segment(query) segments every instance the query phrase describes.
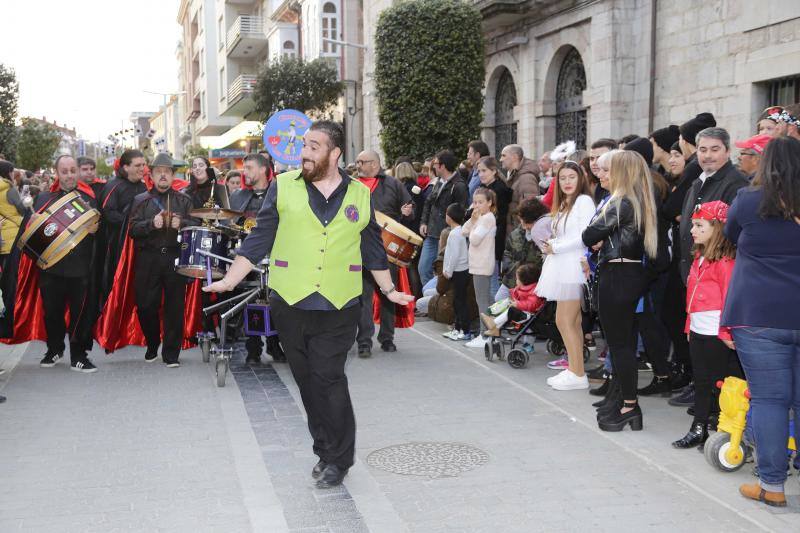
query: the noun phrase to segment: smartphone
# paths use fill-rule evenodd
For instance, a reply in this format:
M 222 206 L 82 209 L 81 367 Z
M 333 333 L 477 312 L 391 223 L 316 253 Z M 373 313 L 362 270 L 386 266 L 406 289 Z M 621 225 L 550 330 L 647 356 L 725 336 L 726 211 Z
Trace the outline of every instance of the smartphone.
M 206 170 L 207 177 L 209 181 L 215 181 L 216 179 L 216 174 L 213 168 L 211 167 L 207 167 Z

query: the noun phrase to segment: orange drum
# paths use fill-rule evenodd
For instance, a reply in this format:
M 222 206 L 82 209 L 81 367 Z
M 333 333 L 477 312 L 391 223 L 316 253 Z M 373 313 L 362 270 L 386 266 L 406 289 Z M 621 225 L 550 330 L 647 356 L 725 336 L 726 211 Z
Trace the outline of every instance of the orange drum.
M 42 270 L 51 267 L 67 255 L 88 235 L 88 231 L 100 218 L 100 213 L 81 198 L 77 192 L 72 191 L 50 205 L 35 218 L 28 226 L 18 240 L 18 247 L 35 260 Z
M 382 230 L 382 239 L 389 261 L 399 266 L 408 268 L 413 260 L 416 256 L 424 240 L 418 235 L 398 222 L 392 219 L 379 211 L 375 211 L 375 217 L 378 224 Z

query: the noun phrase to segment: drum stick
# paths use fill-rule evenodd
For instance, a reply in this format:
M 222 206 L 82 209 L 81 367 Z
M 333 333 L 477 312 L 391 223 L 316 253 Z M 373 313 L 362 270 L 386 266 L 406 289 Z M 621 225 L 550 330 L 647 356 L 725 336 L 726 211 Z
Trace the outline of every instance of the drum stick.
M 206 256 L 206 267 L 207 281 L 207 285 L 211 285 L 213 282 L 212 278 L 211 263 L 211 258 L 210 256 Z

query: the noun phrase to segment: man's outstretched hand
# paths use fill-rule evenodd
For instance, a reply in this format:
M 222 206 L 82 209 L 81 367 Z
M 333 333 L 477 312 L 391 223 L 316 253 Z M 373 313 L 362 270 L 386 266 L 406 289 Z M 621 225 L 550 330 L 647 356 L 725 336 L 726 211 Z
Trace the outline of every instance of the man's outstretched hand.
M 412 295 L 397 291 L 394 291 L 387 295 L 387 299 L 396 304 L 403 305 L 407 305 L 415 301 L 415 297 Z
M 232 287 L 223 279 L 212 283 L 202 288 L 202 291 L 210 293 L 212 292 L 216 293 L 227 292 L 231 291 L 235 287 Z

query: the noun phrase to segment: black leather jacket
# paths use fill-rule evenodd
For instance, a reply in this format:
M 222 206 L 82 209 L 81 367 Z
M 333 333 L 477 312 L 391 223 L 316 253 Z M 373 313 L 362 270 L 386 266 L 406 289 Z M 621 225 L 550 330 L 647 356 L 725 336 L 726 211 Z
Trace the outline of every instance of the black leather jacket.
M 620 202 L 612 199 L 606 207 L 583 232 L 582 237 L 583 242 L 586 246 L 590 247 L 603 240 L 603 245 L 598 254 L 598 265 L 613 259 L 643 260 L 644 254 L 644 235 L 635 224 L 633 207 L 629 200 L 623 198 Z

